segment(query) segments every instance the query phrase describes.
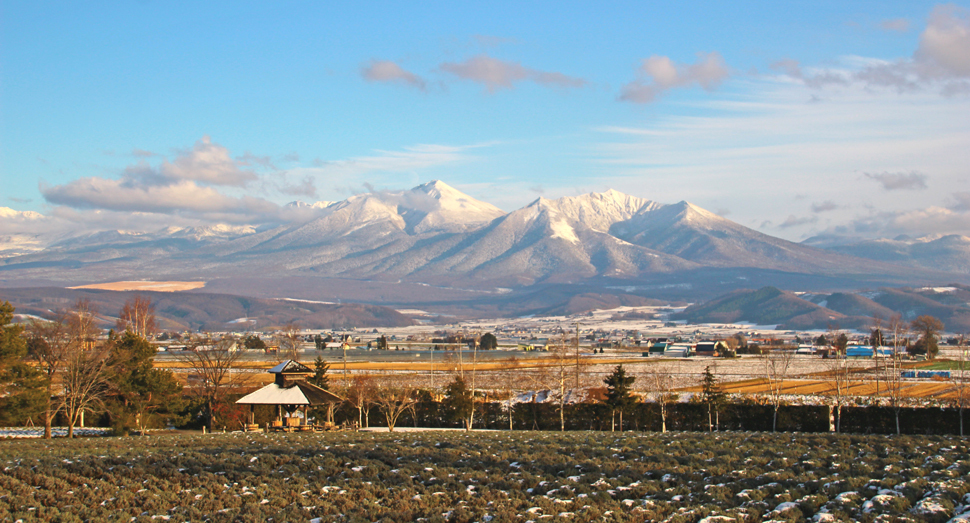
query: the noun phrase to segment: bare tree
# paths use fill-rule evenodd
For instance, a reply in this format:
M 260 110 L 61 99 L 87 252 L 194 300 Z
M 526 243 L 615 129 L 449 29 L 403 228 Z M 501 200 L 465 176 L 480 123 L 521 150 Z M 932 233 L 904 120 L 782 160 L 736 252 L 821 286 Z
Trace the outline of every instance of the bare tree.
M 553 353 L 554 365 L 555 381 L 558 388 L 558 407 L 560 418 L 561 431 L 565 431 L 565 419 L 566 383 L 569 377 L 570 369 L 574 362 L 570 357 L 568 348 L 564 337 L 556 341 L 549 344 L 550 349 Z
M 98 333 L 96 308 L 87 299 L 79 299 L 69 313 L 67 322 L 69 342 L 66 348 L 61 382 L 62 390 L 61 402 L 59 408 L 63 409 L 68 421 L 67 437 L 74 437 L 74 427 L 83 419 L 84 413 L 103 403 L 109 389 L 108 374 L 108 362 L 109 350 L 104 344 L 96 345 L 96 337 Z
M 57 412 L 54 402 L 54 383 L 55 379 L 62 368 L 71 348 L 72 342 L 68 325 L 68 313 L 58 313 L 52 320 L 36 320 L 31 322 L 28 328 L 28 351 L 31 357 L 37 361 L 45 377 L 46 392 L 44 418 L 44 439 L 50 439 L 52 421 Z
M 521 370 L 519 367 L 519 361 L 513 355 L 503 366 L 499 374 L 499 384 L 504 394 L 507 398 L 506 408 L 508 416 L 509 430 L 513 431 L 513 417 L 516 397 L 515 392 L 521 376 Z
M 409 376 L 403 375 L 388 375 L 378 380 L 374 392 L 374 402 L 380 411 L 384 414 L 389 432 L 393 432 L 395 426 L 400 415 L 407 410 L 417 402 L 416 390 Z
M 897 434 L 901 434 L 900 415 L 903 407 L 902 382 L 900 358 L 900 349 L 903 341 L 908 332 L 908 324 L 903 321 L 901 314 L 893 314 L 889 321 L 888 327 L 893 339 L 893 353 L 886 363 L 885 368 L 885 376 L 887 389 L 886 394 L 890 406 L 894 411 Z
M 477 381 L 477 373 L 478 367 L 477 360 L 478 344 L 475 342 L 473 350 L 472 375 L 471 394 L 471 408 L 469 414 L 466 430 L 472 430 L 476 411 L 475 407 L 476 405 Z M 462 350 L 460 346 L 458 350 Z
M 302 342 L 300 335 L 300 329 L 299 325 L 293 322 L 289 322 L 280 329 L 276 335 L 276 340 L 279 347 L 280 357 L 294 361 L 299 361 L 299 352 Z
M 674 381 L 672 373 L 669 367 L 665 365 L 660 365 L 653 368 L 645 377 L 646 384 L 660 410 L 661 418 L 661 432 L 665 433 L 667 429 L 666 423 L 669 406 L 673 403 L 677 401 L 678 396 L 674 391 Z
M 829 374 L 833 380 L 834 388 L 833 387 L 836 419 L 835 426 L 835 432 L 840 432 L 842 409 L 846 401 L 849 385 L 849 376 L 848 361 L 845 353 L 835 350 L 829 361 Z
M 538 422 L 539 414 L 538 401 L 539 393 L 548 389 L 549 385 L 552 380 L 551 368 L 542 362 L 537 362 L 524 374 L 532 394 L 532 398 L 530 405 L 533 422 L 532 430 L 538 430 L 539 426 Z
M 124 303 L 115 326 L 120 333 L 129 330 L 142 337 L 147 339 L 157 331 L 155 308 L 154 304 L 147 298 L 141 295 L 137 294 L 131 299 Z
M 104 344 L 88 349 L 74 346 L 65 359 L 65 366 L 62 378 L 62 390 L 61 404 L 68 422 L 67 438 L 74 438 L 74 429 L 82 421 L 85 412 L 89 412 L 104 404 L 104 400 L 110 390 L 109 378 L 108 349 Z
M 955 381 L 957 391 L 956 404 L 959 410 L 959 418 L 960 436 L 964 436 L 964 411 L 967 405 L 968 401 L 966 390 L 966 377 L 967 357 L 966 336 L 961 334 L 958 343 L 960 353 L 959 360 L 959 375 L 950 378 Z
M 244 384 L 247 376 L 240 372 L 231 372 L 243 351 L 231 349 L 234 341 L 228 338 L 213 342 L 207 338 L 193 338 L 189 343 L 191 349 L 179 358 L 186 364 L 195 378 L 195 382 L 189 384 L 189 391 L 199 397 L 203 404 L 203 416 L 210 433 L 215 425 L 216 407 L 224 401 L 226 397 Z
M 369 421 L 369 410 L 374 400 L 374 380 L 371 376 L 365 375 L 355 375 L 350 381 L 345 396 L 348 400 L 358 411 L 358 427 L 365 427 L 365 421 Z M 368 413 L 365 420 L 365 412 Z
M 763 350 L 759 356 L 762 361 L 763 371 L 768 387 L 768 397 L 773 407 L 773 431 L 777 431 L 777 416 L 781 405 L 784 382 L 787 377 L 794 355 L 794 351 L 786 350 Z

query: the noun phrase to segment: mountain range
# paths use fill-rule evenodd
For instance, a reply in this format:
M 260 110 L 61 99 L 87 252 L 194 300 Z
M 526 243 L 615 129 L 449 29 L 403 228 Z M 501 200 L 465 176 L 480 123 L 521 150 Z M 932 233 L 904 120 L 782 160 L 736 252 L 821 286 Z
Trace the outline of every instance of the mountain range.
M 749 323 L 761 325 L 777 325 L 783 329 L 810 329 L 845 328 L 865 331 L 875 326 L 878 320 L 884 327 L 893 315 L 898 313 L 907 323 L 922 315 L 930 315 L 942 320 L 948 332 L 960 333 L 970 331 L 970 286 L 956 285 L 944 287 L 903 288 L 883 288 L 872 291 L 827 293 L 793 293 L 768 286 L 755 290 L 739 290 L 687 308 L 675 317 L 693 323 Z
M 106 231 L 63 237 L 0 241 L 0 287 L 65 286 L 123 280 L 205 280 L 208 291 L 254 296 L 352 300 L 395 305 L 420 303 L 442 307 L 495 307 L 544 290 L 559 298 L 535 309 L 563 307 L 576 294 L 704 299 L 757 283 L 809 290 L 966 282 L 970 269 L 965 262 L 933 265 L 931 242 L 878 250 L 869 245 L 815 246 L 790 242 L 755 231 L 685 201 L 664 204 L 614 191 L 553 199 L 540 198 L 509 214 L 437 180 L 406 191 L 359 194 L 339 202 L 291 203 L 302 219 L 270 226 L 223 225 L 189 228 L 170 227 L 153 233 Z M 532 311 L 513 306 L 515 313 Z

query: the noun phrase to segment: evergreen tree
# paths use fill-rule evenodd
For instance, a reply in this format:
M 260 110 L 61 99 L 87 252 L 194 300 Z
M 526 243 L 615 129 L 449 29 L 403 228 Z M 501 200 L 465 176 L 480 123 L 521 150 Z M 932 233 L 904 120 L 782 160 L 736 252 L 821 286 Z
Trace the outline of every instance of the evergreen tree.
M 493 350 L 497 349 L 498 345 L 496 336 L 491 333 L 486 333 L 481 336 L 480 345 L 481 350 Z
M 874 328 L 870 334 L 870 343 L 873 347 L 877 347 L 885 345 L 884 337 L 882 331 L 878 328 Z
M 603 402 L 610 407 L 613 416 L 619 411 L 620 417 L 620 430 L 623 431 L 623 413 L 637 402 L 631 391 L 632 385 L 636 378 L 633 376 L 627 376 L 625 371 L 620 364 L 614 370 L 604 381 L 607 386 L 606 400 Z M 613 430 L 612 423 L 611 430 Z
M 14 308 L 9 302 L 2 302 L 0 306 L 0 423 L 4 426 L 19 426 L 39 418 L 45 407 L 45 381 L 41 372 L 23 361 L 28 354 L 23 326 L 12 324 Z
M 848 344 L 848 336 L 844 333 L 839 333 L 834 342 L 833 341 L 833 345 L 837 352 L 841 354 L 845 354 Z
M 328 373 L 330 366 L 328 362 L 317 356 L 314 362 L 314 373 L 309 377 L 308 382 L 325 390 L 330 390 L 330 383 Z M 319 407 L 311 409 L 310 415 L 315 418 L 319 418 L 325 415 L 328 422 L 333 422 L 333 414 L 334 404 L 328 402 L 326 408 Z
M 329 362 L 324 361 L 321 356 L 317 356 L 314 362 L 314 374 L 307 380 L 312 384 L 325 390 L 330 390 L 329 378 L 327 374 L 330 367 Z
M 471 426 L 469 426 L 470 417 L 474 407 L 473 391 L 469 389 L 461 376 L 456 374 L 454 380 L 445 387 L 445 398 L 443 402 L 443 406 L 449 419 L 453 421 L 459 421 L 465 426 L 466 430 L 471 430 Z
M 709 431 L 713 431 L 716 425 L 714 418 L 718 417 L 720 407 L 725 403 L 725 395 L 716 376 L 711 371 L 710 366 L 706 366 L 702 381 L 702 402 L 707 406 L 709 426 Z
M 184 406 L 182 395 L 183 386 L 174 376 L 171 371 L 154 368 L 155 348 L 144 338 L 128 330 L 120 338 L 112 334 L 108 341 L 110 348 L 109 364 L 111 369 L 111 398 L 109 412 L 112 427 L 118 434 L 126 434 L 131 430 L 136 428 L 142 431 L 151 424 L 150 416 L 160 415 L 168 421 L 179 422 L 183 419 L 180 414 Z
M 265 350 L 266 346 L 265 342 L 258 336 L 253 334 L 247 336 L 244 340 L 243 344 L 246 349 L 253 350 Z

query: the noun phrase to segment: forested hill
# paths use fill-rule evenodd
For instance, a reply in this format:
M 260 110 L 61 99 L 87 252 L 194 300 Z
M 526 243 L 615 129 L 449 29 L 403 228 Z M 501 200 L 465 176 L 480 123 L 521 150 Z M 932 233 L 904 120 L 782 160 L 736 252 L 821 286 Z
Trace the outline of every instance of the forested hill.
M 69 308 L 79 299 L 88 299 L 97 310 L 103 327 L 112 327 L 124 303 L 138 293 L 154 303 L 160 329 L 168 331 L 193 330 L 221 331 L 230 330 L 268 330 L 293 322 L 304 328 L 393 327 L 411 325 L 415 321 L 389 307 L 352 303 L 329 303 L 300 300 L 251 298 L 224 294 L 189 292 L 135 292 L 46 287 L 0 289 L 0 301 L 11 301 L 21 319 L 32 316 L 49 318 L 58 311 Z

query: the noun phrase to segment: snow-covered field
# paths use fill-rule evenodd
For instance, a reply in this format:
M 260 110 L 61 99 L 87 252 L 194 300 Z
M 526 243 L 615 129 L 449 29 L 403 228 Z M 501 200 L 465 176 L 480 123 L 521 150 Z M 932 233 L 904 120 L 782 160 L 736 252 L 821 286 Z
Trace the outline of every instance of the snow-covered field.
M 43 437 L 44 427 L 0 427 L 0 439 L 34 439 Z M 75 427 L 74 431 L 75 437 L 86 437 L 105 436 L 110 433 L 110 429 L 104 428 L 79 428 Z M 68 431 L 68 427 L 52 427 L 52 437 L 66 437 Z

